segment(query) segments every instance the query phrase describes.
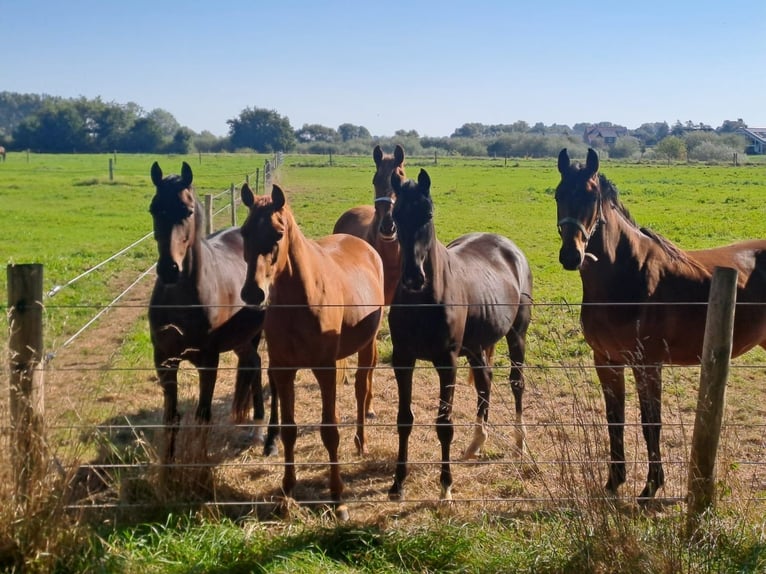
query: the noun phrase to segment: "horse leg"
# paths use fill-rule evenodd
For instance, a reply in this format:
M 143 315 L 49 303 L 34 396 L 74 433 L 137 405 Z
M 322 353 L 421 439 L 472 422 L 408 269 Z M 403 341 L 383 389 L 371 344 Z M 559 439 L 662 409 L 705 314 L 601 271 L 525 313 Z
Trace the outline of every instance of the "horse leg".
M 610 448 L 609 478 L 605 486 L 606 490 L 612 493 L 616 493 L 620 485 L 624 483 L 626 478 L 624 443 L 625 403 L 625 390 L 624 367 L 610 362 L 605 356 L 594 353 L 594 361 L 602 389 L 605 402 Z
M 485 349 L 468 355 L 468 359 L 471 366 L 472 377 L 477 394 L 477 414 L 474 429 L 474 435 L 472 441 L 464 451 L 461 458 L 466 459 L 478 458 L 479 453 L 485 442 L 488 435 L 486 425 L 488 418 L 492 377 L 492 369 L 485 360 L 486 355 L 493 356 L 494 344 L 488 354 Z
M 209 424 L 212 418 L 212 402 L 217 376 L 217 372 L 220 356 L 217 351 L 208 353 L 201 357 L 197 366 L 199 381 L 199 398 L 194 420 L 201 426 L 198 428 L 199 438 L 199 445 L 202 456 L 205 457 L 207 453 L 207 442 L 209 431 Z
M 265 409 L 264 405 L 265 399 L 262 384 L 261 359 L 257 349 L 258 338 L 248 342 L 243 349 L 236 351 L 238 359 L 234 399 L 232 410 L 233 417 L 236 423 L 242 423 L 248 420 L 249 405 L 252 403 L 254 428 L 252 433 L 253 443 L 258 444 L 264 444 L 264 431 Z
M 398 391 L 398 402 L 397 429 L 399 441 L 398 457 L 393 485 L 390 487 L 388 495 L 390 500 L 399 501 L 403 499 L 404 493 L 403 485 L 407 477 L 408 443 L 414 421 L 414 417 L 411 408 L 413 371 L 415 364 L 415 358 L 410 356 L 402 356 L 401 349 L 394 346 L 392 360 Z
M 155 365 L 159 382 L 163 392 L 163 422 L 165 429 L 165 441 L 162 457 L 162 464 L 168 464 L 173 460 L 175 452 L 175 443 L 180 424 L 181 416 L 177 408 L 178 404 L 177 395 L 177 373 L 180 362 L 178 359 L 166 359 L 155 349 L 154 355 Z
M 355 443 L 359 455 L 367 455 L 368 451 L 365 438 L 365 418 L 370 415 L 368 409 L 370 402 L 372 393 L 371 384 L 371 374 L 375 366 L 377 357 L 376 341 L 373 338 L 372 343 L 358 351 L 358 366 L 355 377 L 355 390 L 357 410 Z
M 434 365 L 438 372 L 440 383 L 440 393 L 438 411 L 436 422 L 436 431 L 441 447 L 441 454 L 442 460 L 440 478 L 441 491 L 439 500 L 446 501 L 452 501 L 451 487 L 453 482 L 450 464 L 450 451 L 454 433 L 452 414 L 457 367 L 457 357 L 450 352 L 447 356 L 434 360 Z
M 365 402 L 365 416 L 369 419 L 375 419 L 376 414 L 372 406 L 374 374 L 375 368 L 378 360 L 377 337 L 373 339 L 371 346 L 372 354 L 372 358 L 370 363 L 371 367 L 366 372 L 366 386 L 367 390 Z
M 280 433 L 279 420 L 279 404 L 276 383 L 267 369 L 267 377 L 269 385 L 271 400 L 270 414 L 264 446 L 263 455 L 268 457 L 278 454 L 277 439 Z
M 648 473 L 645 486 L 638 499 L 653 498 L 657 490 L 664 485 L 664 472 L 661 460 L 660 444 L 661 426 L 662 365 L 661 365 L 634 366 L 633 370 L 636 381 L 642 421 L 642 430 L 646 445 L 649 463 Z
M 523 396 L 525 388 L 523 373 L 523 366 L 525 361 L 526 345 L 526 335 L 531 319 L 531 305 L 521 305 L 511 330 L 506 335 L 511 365 L 509 380 L 515 403 L 515 428 L 516 454 L 522 456 L 526 451 L 526 431 L 523 420 Z
M 335 506 L 336 516 L 342 520 L 348 520 L 348 510 L 342 503 L 343 484 L 340 473 L 338 453 L 340 439 L 339 438 L 338 421 L 336 405 L 337 396 L 335 362 L 333 361 L 331 365 L 321 366 L 312 370 L 319 384 L 322 401 L 322 409 L 320 433 L 322 441 L 328 453 L 329 461 L 329 484 L 331 498 Z M 359 378 L 357 374 L 357 389 L 359 385 Z
M 294 463 L 294 449 L 297 436 L 297 429 L 294 416 L 295 400 L 294 383 L 297 371 L 294 369 L 274 368 L 270 365 L 268 371 L 268 375 L 276 390 L 282 422 L 279 428 L 284 448 L 284 459 L 285 465 L 282 483 L 284 497 L 291 498 L 296 481 L 296 473 Z M 270 431 L 272 426 L 270 421 Z

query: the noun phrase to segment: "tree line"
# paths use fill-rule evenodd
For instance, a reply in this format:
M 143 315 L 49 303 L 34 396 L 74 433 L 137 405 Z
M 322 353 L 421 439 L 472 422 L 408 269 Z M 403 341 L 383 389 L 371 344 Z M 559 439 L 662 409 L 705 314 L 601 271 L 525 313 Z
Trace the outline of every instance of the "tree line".
M 451 155 L 505 157 L 554 157 L 562 147 L 569 147 L 573 154 L 584 155 L 587 147 L 595 147 L 608 156 L 627 159 L 657 156 L 670 159 L 729 160 L 733 153 L 744 152 L 747 142 L 736 130 L 747 125 L 742 119 L 726 120 L 718 128 L 689 121 L 685 123 L 649 122 L 631 130 L 609 122 L 546 125 L 540 122 L 530 125 L 524 121 L 502 124 L 465 123 L 445 137 L 422 137 L 414 130 L 398 130 L 390 136 L 374 136 L 363 126 L 345 123 L 335 128 L 309 123 L 295 130 L 287 118 L 272 110 L 249 106 L 227 122 L 228 134 L 221 138 L 208 131 L 198 133 L 180 124 L 170 112 L 159 108 L 147 112 L 134 102 L 123 104 L 81 97 L 72 99 L 43 95 L 0 92 L 0 144 L 11 150 L 29 150 L 45 153 L 89 153 L 104 152 L 179 153 L 251 150 L 261 153 L 280 151 L 325 154 L 367 154 L 375 142 L 392 147 L 396 142 L 404 145 L 410 155 Z M 611 130 L 620 137 L 585 141 L 586 132 L 595 128 Z

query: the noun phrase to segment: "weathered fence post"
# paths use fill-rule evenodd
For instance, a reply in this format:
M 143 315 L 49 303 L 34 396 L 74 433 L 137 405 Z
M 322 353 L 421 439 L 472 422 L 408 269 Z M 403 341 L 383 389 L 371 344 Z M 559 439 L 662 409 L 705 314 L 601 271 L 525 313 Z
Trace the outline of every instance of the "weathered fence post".
M 701 373 L 688 476 L 687 532 L 692 535 L 703 512 L 715 503 L 715 465 L 725 403 L 725 392 L 730 366 L 736 298 L 737 270 L 730 268 L 716 267 L 713 275 L 709 297 L 701 362 Z
M 234 184 L 231 182 L 230 189 L 230 194 L 231 216 L 231 225 L 236 227 L 237 223 L 236 202 L 236 197 L 235 193 L 236 189 Z
M 256 168 L 256 173 L 255 184 L 256 186 L 255 191 L 255 195 L 258 195 L 259 190 L 260 178 L 260 168 Z
M 43 352 L 43 304 L 43 266 L 39 264 L 7 265 L 9 344 L 11 455 L 13 469 L 14 495 L 18 505 L 27 506 L 31 493 L 31 489 L 43 471 L 43 371 L 40 365 Z
M 108 162 L 109 170 L 109 180 L 112 182 L 114 177 L 113 164 L 114 163 L 112 158 L 109 158 Z
M 210 194 L 206 194 L 204 198 L 204 205 L 206 217 L 206 228 L 205 230 L 207 236 L 213 233 L 213 196 Z

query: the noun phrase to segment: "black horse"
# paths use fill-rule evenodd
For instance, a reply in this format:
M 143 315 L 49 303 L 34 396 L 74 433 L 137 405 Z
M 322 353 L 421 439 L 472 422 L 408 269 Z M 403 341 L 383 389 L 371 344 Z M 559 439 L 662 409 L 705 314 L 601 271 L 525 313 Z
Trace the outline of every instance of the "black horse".
M 399 438 L 399 454 L 394 481 L 389 493 L 390 500 L 402 500 L 403 484 L 407 476 L 408 442 L 413 423 L 411 405 L 413 369 L 418 359 L 431 361 L 438 372 L 440 383 L 440 395 L 436 428 L 441 447 L 442 463 L 440 480 L 442 500 L 451 500 L 450 448 L 453 436 L 452 409 L 458 357 L 465 356 L 469 361 L 478 397 L 477 415 L 473 441 L 463 454 L 465 458 L 476 456 L 486 439 L 491 382 L 491 358 L 496 343 L 504 336 L 507 340 L 511 362 L 510 382 L 515 401 L 516 417 L 516 447 L 520 453 L 524 448 L 522 409 L 523 382 L 522 367 L 525 358 L 526 334 L 531 319 L 532 277 L 529 265 L 522 251 L 508 238 L 491 233 L 472 233 L 459 237 L 446 247 L 437 240 L 433 217 L 433 204 L 430 193 L 431 180 L 425 170 L 420 170 L 417 183 L 411 180 L 403 182 L 396 172 L 392 177 L 392 186 L 396 196 L 393 213 L 401 248 L 402 274 L 389 314 L 389 324 L 393 350 L 392 360 L 399 396 L 397 423 Z
M 150 208 L 158 250 L 157 277 L 151 298 L 148 314 L 155 366 L 164 395 L 164 412 L 163 421 L 166 426 L 166 440 L 162 462 L 172 461 L 180 417 L 177 406 L 177 371 L 182 360 L 189 360 L 199 371 L 199 400 L 195 415 L 198 422 L 209 423 L 220 353 L 233 350 L 238 358 L 235 392 L 232 412 L 237 423 L 246 420 L 252 400 L 256 425 L 256 440 L 261 438 L 265 412 L 261 372 L 261 359 L 257 351 L 265 313 L 259 309 L 243 307 L 240 291 L 245 279 L 246 266 L 243 257 L 243 242 L 239 228 L 228 228 L 203 238 L 204 212 L 192 189 L 192 169 L 184 161 L 180 175 L 164 176 L 156 161 L 151 168 L 152 183 L 157 187 Z M 273 399 L 271 412 L 274 416 L 276 405 Z M 275 446 L 266 444 L 267 454 Z

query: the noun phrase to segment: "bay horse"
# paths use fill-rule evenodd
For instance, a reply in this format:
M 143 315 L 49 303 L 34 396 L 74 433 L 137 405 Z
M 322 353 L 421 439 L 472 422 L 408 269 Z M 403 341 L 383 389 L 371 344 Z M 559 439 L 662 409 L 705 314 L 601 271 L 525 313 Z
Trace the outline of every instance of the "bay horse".
M 396 228 L 391 213 L 395 197 L 391 184 L 391 175 L 396 172 L 401 178 L 405 177 L 404 167 L 405 153 L 403 147 L 397 143 L 393 154 L 384 154 L 379 144 L 373 150 L 373 158 L 376 168 L 372 181 L 374 189 L 374 205 L 355 206 L 342 214 L 335 223 L 332 233 L 347 233 L 364 239 L 378 251 L 384 266 L 384 284 L 385 304 L 391 304 L 398 283 L 401 270 L 399 244 L 396 239 Z
M 606 490 L 614 494 L 626 479 L 624 444 L 625 405 L 625 367 L 630 367 L 634 373 L 649 464 L 647 479 L 638 501 L 650 500 L 665 482 L 660 449 L 662 370 L 663 364 L 696 365 L 700 363 L 707 311 L 707 304 L 712 275 L 716 266 L 735 268 L 738 272 L 737 303 L 766 303 L 766 240 L 751 240 L 720 247 L 685 252 L 659 234 L 638 226 L 620 200 L 617 189 L 599 170 L 599 157 L 593 149 L 588 150 L 585 165 L 571 162 L 567 150 L 563 148 L 558 157 L 558 170 L 562 178 L 555 191 L 558 228 L 561 239 L 559 260 L 564 269 L 580 271 L 583 290 L 581 321 L 584 338 L 593 351 L 594 362 L 605 400 L 610 448 L 610 461 Z M 766 347 L 766 305 L 753 305 L 735 314 L 732 355 L 736 357 L 757 346 Z
M 190 166 L 184 161 L 180 175 L 165 176 L 156 161 L 151 168 L 151 178 L 156 190 L 149 209 L 153 220 L 154 237 L 158 248 L 157 275 L 150 301 L 148 316 L 155 366 L 164 397 L 163 421 L 167 430 L 162 459 L 165 464 L 173 459 L 177 434 L 181 416 L 178 410 L 177 379 L 179 364 L 186 359 L 198 369 L 199 398 L 195 416 L 198 423 L 209 423 L 220 353 L 233 350 L 238 360 L 232 413 L 236 422 L 245 422 L 251 400 L 256 424 L 256 441 L 261 439 L 264 410 L 264 396 L 261 379 L 261 361 L 258 350 L 264 316 L 262 311 L 243 307 L 240 290 L 245 278 L 246 267 L 243 261 L 243 243 L 239 228 L 227 228 L 204 238 L 204 212 L 192 188 L 193 174 Z M 266 452 L 273 452 L 274 443 L 265 445 Z
M 274 185 L 270 196 L 255 196 L 246 183 L 241 190 L 242 201 L 250 210 L 241 230 L 244 242 L 247 271 L 241 297 L 250 305 L 266 305 L 264 328 L 269 358 L 268 373 L 276 388 L 281 418 L 280 432 L 284 450 L 285 467 L 282 484 L 285 497 L 291 497 L 296 481 L 294 450 L 297 434 L 295 418 L 295 380 L 298 369 L 310 368 L 319 384 L 322 399 L 321 438 L 329 456 L 329 487 L 336 516 L 342 520 L 348 519 L 348 510 L 342 502 L 343 485 L 338 464 L 339 433 L 336 406 L 336 361 L 358 353 L 358 368 L 355 375 L 355 393 L 357 406 L 355 443 L 359 454 L 368 454 L 364 431 L 365 409 L 370 392 L 368 372 L 376 366 L 376 337 L 380 326 L 384 303 L 382 262 L 376 251 L 365 241 L 347 234 L 333 234 L 313 241 L 302 234 L 281 187 Z M 275 431 L 270 423 L 269 434 Z
M 373 205 L 363 205 L 352 207 L 340 216 L 334 225 L 333 233 L 347 233 L 363 239 L 375 248 L 382 260 L 384 271 L 384 303 L 390 305 L 399 280 L 401 266 L 399 244 L 396 238 L 396 228 L 391 215 L 395 195 L 391 186 L 391 177 L 394 172 L 398 173 L 401 177 L 405 177 L 404 166 L 405 153 L 402 145 L 396 144 L 393 154 L 384 154 L 379 144 L 373 148 L 373 158 L 376 168 L 372 180 L 374 191 Z M 369 385 L 371 390 L 366 407 L 366 416 L 373 419 L 375 415 L 372 405 L 374 378 L 374 373 L 372 369 L 369 373 Z M 345 368 L 345 363 L 341 362 L 339 366 Z
M 458 357 L 466 356 L 470 365 L 478 400 L 473 440 L 463 454 L 464 459 L 477 456 L 486 439 L 492 372 L 490 360 L 496 343 L 504 336 L 507 341 L 511 363 L 510 382 L 515 402 L 517 451 L 522 453 L 524 446 L 522 404 L 524 385 L 522 369 L 526 350 L 526 335 L 531 319 L 532 275 L 528 261 L 520 249 L 508 238 L 493 233 L 470 233 L 457 238 L 445 247 L 437 238 L 433 217 L 434 206 L 430 192 L 431 182 L 427 172 L 421 169 L 417 181 L 402 181 L 396 173 L 392 177 L 392 186 L 396 196 L 393 211 L 402 257 L 401 277 L 389 313 L 389 325 L 393 347 L 392 362 L 399 394 L 397 421 L 399 449 L 394 481 L 388 496 L 393 500 L 403 499 L 403 485 L 407 476 L 408 444 L 413 424 L 413 414 L 411 409 L 413 370 L 417 359 L 432 361 L 439 377 L 440 391 L 436 429 L 441 448 L 441 500 L 451 501 L 452 476 L 450 466 L 450 450 L 453 434 L 452 412 Z

